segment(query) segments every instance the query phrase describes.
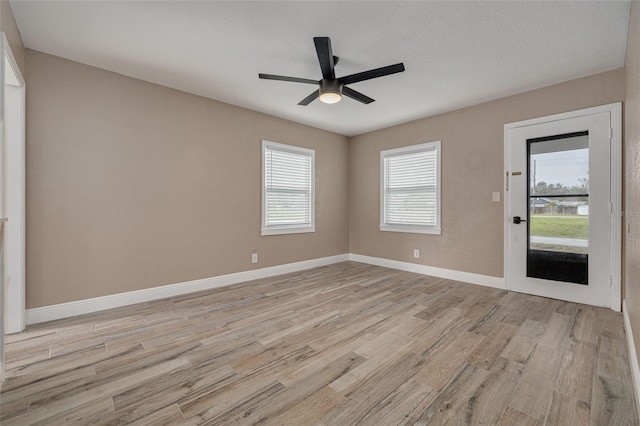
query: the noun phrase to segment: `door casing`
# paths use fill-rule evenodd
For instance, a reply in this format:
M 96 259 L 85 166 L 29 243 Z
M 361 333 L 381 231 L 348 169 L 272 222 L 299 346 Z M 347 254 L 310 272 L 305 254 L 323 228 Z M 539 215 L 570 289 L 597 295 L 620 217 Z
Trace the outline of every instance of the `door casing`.
M 9 220 L 5 225 L 6 251 L 5 275 L 6 299 L 5 333 L 9 334 L 23 331 L 25 327 L 25 292 L 26 288 L 25 253 L 25 225 L 26 221 L 25 208 L 25 82 L 6 38 L 4 36 L 4 68 L 5 80 L 4 95 L 5 99 L 4 118 L 4 129 L 6 156 L 6 213 Z
M 516 128 L 557 121 L 605 112 L 610 113 L 611 121 L 611 203 L 610 209 L 611 225 L 611 309 L 619 312 L 621 308 L 621 252 L 622 230 L 622 196 L 621 192 L 622 180 L 622 104 L 620 102 L 611 104 L 542 117 L 512 123 L 504 124 L 504 169 L 503 173 L 504 207 L 504 266 L 505 288 L 511 291 L 511 237 L 510 214 L 511 194 L 508 190 L 510 157 L 511 153 L 511 131 Z
M 0 385 L 4 379 L 4 333 L 14 333 L 22 331 L 25 326 L 25 82 L 4 33 L 0 31 L 0 57 L 0 79 L 2 85 L 0 89 L 0 127 L 4 141 L 3 162 L 3 199 L 0 205 L 0 216 L 9 220 L 3 222 L 0 241 L 2 245 L 1 255 L 0 302 Z

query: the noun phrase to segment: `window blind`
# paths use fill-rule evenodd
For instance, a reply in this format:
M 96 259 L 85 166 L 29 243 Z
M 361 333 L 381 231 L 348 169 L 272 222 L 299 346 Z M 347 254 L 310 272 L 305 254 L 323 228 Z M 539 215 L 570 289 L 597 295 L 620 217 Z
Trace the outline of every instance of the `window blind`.
M 383 212 L 384 216 L 383 225 L 438 226 L 438 159 L 436 145 L 430 147 L 411 152 L 395 152 L 391 151 L 383 155 L 384 171 L 383 185 L 384 199 Z
M 278 148 L 272 145 L 265 145 L 264 157 L 264 227 L 309 226 L 313 226 L 313 196 L 312 189 L 313 158 L 311 154 Z

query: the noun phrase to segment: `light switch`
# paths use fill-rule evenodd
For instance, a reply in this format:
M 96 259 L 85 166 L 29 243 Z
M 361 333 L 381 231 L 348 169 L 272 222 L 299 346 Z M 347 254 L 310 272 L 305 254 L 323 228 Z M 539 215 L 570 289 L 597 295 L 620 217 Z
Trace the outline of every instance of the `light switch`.
M 493 192 L 493 198 L 492 198 L 494 202 L 499 202 L 500 200 L 500 192 Z

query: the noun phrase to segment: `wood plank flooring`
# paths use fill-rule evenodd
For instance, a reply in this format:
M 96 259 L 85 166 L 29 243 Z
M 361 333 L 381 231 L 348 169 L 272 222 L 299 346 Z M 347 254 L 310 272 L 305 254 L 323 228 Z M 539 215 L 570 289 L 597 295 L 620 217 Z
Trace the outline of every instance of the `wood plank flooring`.
M 24 333 L 7 336 L 7 377 L 0 394 L 0 424 L 5 425 L 129 424 L 246 425 L 250 424 L 338 426 L 357 425 L 638 425 L 621 314 L 607 310 L 350 262 L 287 275 L 28 327 Z

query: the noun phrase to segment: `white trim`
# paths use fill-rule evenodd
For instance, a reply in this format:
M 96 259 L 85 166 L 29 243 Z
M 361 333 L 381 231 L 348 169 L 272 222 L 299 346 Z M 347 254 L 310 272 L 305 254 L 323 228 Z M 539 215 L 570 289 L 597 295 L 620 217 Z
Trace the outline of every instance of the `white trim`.
M 9 220 L 6 226 L 5 235 L 6 252 L 5 289 L 6 300 L 5 333 L 21 332 L 25 327 L 25 179 L 25 83 L 5 36 L 4 38 L 5 82 L 4 92 L 5 96 L 4 124 L 7 161 L 6 182 L 7 216 Z
M 502 278 L 392 260 L 349 253 L 253 270 L 163 286 L 87 299 L 30 309 L 26 310 L 26 321 L 28 325 L 95 312 L 145 302 L 206 290 L 214 289 L 239 283 L 333 264 L 348 261 L 352 261 L 400 270 L 495 288 L 506 289 Z
M 501 289 L 505 289 L 505 283 L 503 278 L 441 268 L 388 259 L 355 254 L 349 254 L 349 260 L 378 266 L 437 277 L 495 288 Z
M 611 205 L 612 210 L 611 231 L 611 309 L 619 313 L 622 307 L 621 284 L 622 262 L 621 264 L 622 252 L 622 176 L 623 172 L 622 167 L 622 103 L 616 103 L 608 105 L 611 115 L 611 125 L 612 129 L 611 136 Z
M 12 74 L 13 80 L 9 84 L 16 85 L 21 87 L 25 87 L 25 81 L 22 75 L 14 55 L 13 54 L 9 43 L 5 34 L 4 39 L 4 48 L 5 56 L 11 68 L 13 75 Z
M 441 140 L 380 151 L 380 222 L 379 231 L 427 234 L 441 234 L 441 151 Z M 387 223 L 385 204 L 386 199 L 385 194 L 385 159 L 390 157 L 415 153 L 427 152 L 430 151 L 435 151 L 436 155 L 436 213 L 435 225 L 403 224 L 393 224 Z
M 632 332 L 631 324 L 629 314 L 625 298 L 623 302 L 623 315 L 625 331 L 628 347 L 630 368 L 632 375 L 632 380 L 634 391 L 636 404 L 636 408 L 638 412 L 638 416 L 640 419 L 640 366 Z
M 441 228 L 439 227 L 428 226 L 406 225 L 390 225 L 380 225 L 379 227 L 380 231 L 395 232 L 411 233 L 426 234 L 432 234 L 441 235 Z
M 541 124 L 556 121 L 596 114 L 604 112 L 611 112 L 617 108 L 621 108 L 621 102 L 609 104 L 593 107 L 546 116 L 515 122 L 505 124 L 505 129 L 512 129 L 520 127 L 524 127 L 537 124 Z
M 510 166 L 511 151 L 510 148 L 510 129 L 509 125 L 504 125 L 504 178 L 503 189 L 504 193 L 503 202 L 504 206 L 503 223 L 504 228 L 503 233 L 504 242 L 503 243 L 503 271 L 505 287 L 509 291 L 511 288 L 510 261 L 511 248 L 510 221 L 511 215 L 510 208 L 511 204 L 510 200 L 511 178 L 509 170 Z
M 5 188 L 2 216 L 10 219 L 4 231 L 3 252 L 4 256 L 2 272 L 4 276 L 0 278 L 0 291 L 4 294 L 0 295 L 0 312 L 3 316 L 0 322 L 0 359 L 0 384 L 4 382 L 5 377 L 4 364 L 5 345 L 4 340 L 4 333 L 22 331 L 25 326 L 25 131 L 25 82 L 4 32 L 0 32 L 2 47 L 2 81 L 0 113 L 3 119 L 2 127 L 4 142 L 4 152 L 3 157 L 5 178 L 4 182 Z
M 611 148 L 611 203 L 612 212 L 610 245 L 611 243 L 611 303 L 610 308 L 615 311 L 620 312 L 621 306 L 621 236 L 622 224 L 621 213 L 622 163 L 622 128 L 621 130 L 622 104 L 618 102 L 609 104 L 516 122 L 504 124 L 504 174 L 508 173 L 510 157 L 510 131 L 517 128 L 546 123 L 607 112 L 611 115 L 610 120 L 612 129 Z M 510 176 L 506 175 L 504 187 L 505 192 L 504 205 L 504 277 L 505 289 L 511 289 L 510 262 L 511 249 L 510 244 L 510 204 L 509 200 Z
M 261 230 L 261 236 L 276 235 L 288 234 L 307 233 L 315 233 L 315 226 L 283 226 L 281 227 L 271 227 Z
M 261 149 L 261 235 L 264 236 L 286 234 L 307 233 L 311 233 L 315 232 L 315 150 L 301 147 L 278 143 L 267 140 L 262 140 Z M 311 177 L 310 200 L 310 224 L 302 224 L 270 226 L 266 225 L 266 207 L 265 158 L 267 148 L 279 151 L 287 152 L 299 155 L 305 155 L 311 157 Z
M 27 309 L 26 314 L 27 325 L 33 324 L 125 306 L 205 290 L 209 290 L 234 284 L 308 269 L 350 260 L 348 254 L 338 255 L 247 271 L 163 286 L 87 299 L 35 308 Z

